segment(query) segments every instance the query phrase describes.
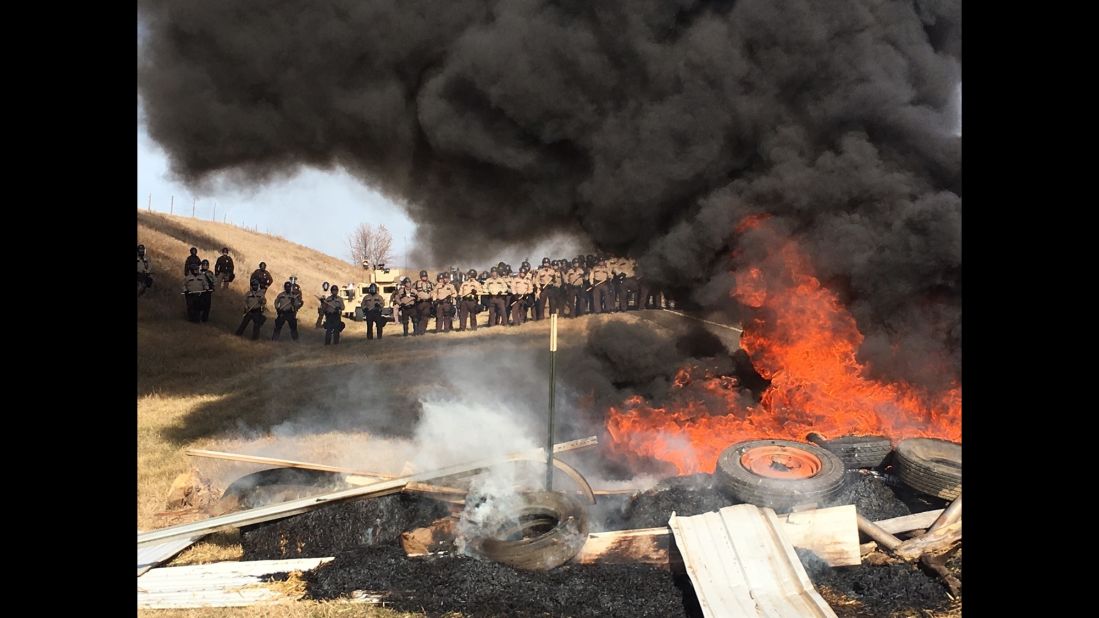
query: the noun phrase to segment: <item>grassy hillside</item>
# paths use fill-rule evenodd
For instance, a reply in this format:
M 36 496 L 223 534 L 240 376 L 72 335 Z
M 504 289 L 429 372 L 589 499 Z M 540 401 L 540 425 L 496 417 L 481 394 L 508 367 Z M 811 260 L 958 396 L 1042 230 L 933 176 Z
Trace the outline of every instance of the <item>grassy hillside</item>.
M 144 530 L 179 523 L 159 515 L 172 479 L 196 463 L 183 454 L 186 448 L 242 449 L 269 439 L 272 428 L 307 425 L 310 439 L 296 444 L 294 454 L 300 459 L 329 462 L 332 440 L 346 441 L 371 435 L 405 435 L 418 419 L 420 394 L 444 378 L 438 367 L 479 367 L 487 358 L 498 357 L 500 345 L 542 351 L 548 340 L 548 320 L 513 329 L 497 329 L 402 339 L 399 324 L 387 327 L 385 340 L 366 342 L 364 324 L 349 322 L 340 346 L 323 347 L 323 330 L 312 327 L 317 301 L 307 295 L 325 281 L 347 281 L 359 276 L 358 267 L 274 236 L 259 234 L 233 226 L 186 218 L 138 212 L 138 240 L 147 246 L 156 280 L 155 287 L 138 299 L 138 376 L 137 393 L 139 448 L 138 525 Z M 278 283 L 291 273 L 297 274 L 307 294 L 300 327 L 301 341 L 292 344 L 287 331 L 280 342 L 270 342 L 273 319 L 266 321 L 259 342 L 233 335 L 242 313 L 240 305 L 248 274 L 260 260 L 266 261 Z M 240 274 L 229 290 L 215 292 L 209 324 L 188 323 L 180 290 L 183 261 L 190 246 L 198 247 L 200 256 L 213 260 L 220 246 L 230 246 Z M 561 322 L 562 346 L 582 342 L 587 327 L 604 319 L 637 320 L 621 314 Z M 226 475 L 238 475 L 257 470 L 235 466 Z

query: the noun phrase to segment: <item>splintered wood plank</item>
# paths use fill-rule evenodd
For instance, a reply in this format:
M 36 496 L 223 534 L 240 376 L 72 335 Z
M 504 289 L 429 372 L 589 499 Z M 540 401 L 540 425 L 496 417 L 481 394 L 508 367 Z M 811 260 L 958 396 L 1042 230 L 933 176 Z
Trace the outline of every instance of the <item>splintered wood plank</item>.
M 854 504 L 799 512 L 776 516 L 785 534 L 795 548 L 810 551 L 831 566 L 853 566 L 861 564 L 856 510 Z
M 681 518 L 674 515 L 668 523 L 706 617 L 753 616 L 772 618 L 789 618 L 809 616 L 819 618 L 835 618 L 835 614 L 813 587 L 784 531 L 784 526 L 770 509 L 760 509 L 752 505 L 735 505 L 711 513 Z

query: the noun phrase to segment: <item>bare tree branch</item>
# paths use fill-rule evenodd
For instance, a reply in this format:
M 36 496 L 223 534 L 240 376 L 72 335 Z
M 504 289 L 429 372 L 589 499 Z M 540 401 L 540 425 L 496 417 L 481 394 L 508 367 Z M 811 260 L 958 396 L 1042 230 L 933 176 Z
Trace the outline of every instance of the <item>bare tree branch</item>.
M 392 236 L 384 224 L 374 228 L 370 224 L 362 223 L 351 235 L 348 240 L 352 260 L 357 264 L 361 264 L 365 261 L 369 262 L 372 266 L 381 263 L 387 263 L 392 257 Z

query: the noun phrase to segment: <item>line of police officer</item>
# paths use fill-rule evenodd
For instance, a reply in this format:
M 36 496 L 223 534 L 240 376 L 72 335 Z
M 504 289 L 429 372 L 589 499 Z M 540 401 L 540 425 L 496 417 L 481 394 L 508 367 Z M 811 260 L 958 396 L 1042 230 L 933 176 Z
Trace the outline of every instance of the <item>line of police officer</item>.
M 635 310 L 662 306 L 662 292 L 639 276 L 634 259 L 588 255 L 567 260 L 544 259 L 535 271 L 526 260 L 515 273 L 504 261 L 479 274 L 472 269 L 463 274 L 456 269 L 438 274 L 433 284 L 424 270 L 415 283 L 406 277 L 388 301 L 402 325 L 403 335 L 419 336 L 426 334 L 429 319 L 435 317 L 434 333 L 452 331 L 454 317 L 458 317 L 458 331 L 477 330 L 477 314 L 487 310 L 487 326 L 516 326 L 531 319 L 540 320 L 552 313 L 574 318 L 587 313 Z M 189 321 L 208 322 L 213 291 L 219 282 L 224 290 L 234 278 L 234 264 L 227 247 L 222 249 L 213 272 L 209 270 L 209 261 L 199 258 L 193 246 L 185 261 L 183 289 Z M 240 337 L 251 323 L 253 340 L 258 339 L 260 328 L 266 320 L 266 293 L 274 279 L 262 261 L 250 277 L 250 288 L 244 295 L 244 313 L 236 334 Z M 288 324 L 292 341 L 298 341 L 297 313 L 303 305 L 302 290 L 292 276 L 274 302 L 276 317 L 272 340 L 279 340 L 283 326 Z M 325 327 L 325 345 L 338 344 L 345 325 L 341 319 L 345 306 L 337 285 L 327 286 L 328 296 L 319 296 L 317 327 Z M 372 283 L 361 303 L 369 340 L 376 329 L 379 340 L 388 318 L 384 314 L 387 303 Z M 151 271 L 143 244 L 138 246 L 138 268 L 139 296 L 151 283 Z
M 540 320 L 552 313 L 573 318 L 588 313 L 635 310 L 662 306 L 662 292 L 638 275 L 635 261 L 628 258 L 587 255 L 568 260 L 555 260 L 545 257 L 536 271 L 526 261 L 513 273 L 511 266 L 502 262 L 479 275 L 475 269 L 463 274 L 456 269 L 438 274 L 433 285 L 426 270 L 420 271 L 418 280 L 414 282 L 405 277 L 390 299 L 390 305 L 396 310 L 406 337 L 412 322 L 413 336 L 425 335 L 429 318 L 435 317 L 435 332 L 450 332 L 455 314 L 458 318 L 458 331 L 477 329 L 477 313 L 488 312 L 487 326 L 516 326 L 531 319 Z M 380 304 L 369 296 L 363 301 L 364 314 L 368 303 L 376 309 Z

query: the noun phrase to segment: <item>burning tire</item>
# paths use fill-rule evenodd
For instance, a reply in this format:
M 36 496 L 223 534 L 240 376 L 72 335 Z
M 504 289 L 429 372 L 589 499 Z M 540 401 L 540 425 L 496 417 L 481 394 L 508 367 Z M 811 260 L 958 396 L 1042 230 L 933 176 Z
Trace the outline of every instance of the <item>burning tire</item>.
M 340 473 L 290 468 L 274 468 L 247 475 L 236 480 L 227 488 L 215 506 L 215 512 L 220 513 L 230 512 L 243 508 L 253 508 L 271 503 L 295 499 L 318 493 L 317 488 L 341 488 L 345 486 Z
M 475 552 L 491 560 L 505 564 L 517 569 L 533 571 L 550 570 L 572 559 L 580 550 L 587 540 L 588 528 L 586 513 L 577 501 L 564 494 L 541 491 L 523 495 L 524 504 L 515 515 L 518 523 L 495 531 L 484 537 L 472 540 L 470 548 Z
M 845 465 L 838 456 L 818 446 L 785 440 L 757 440 L 733 444 L 720 455 L 715 472 L 716 480 L 733 496 L 748 503 L 783 510 L 800 505 L 814 503 L 826 503 L 837 495 L 843 487 Z
M 962 470 L 961 461 L 961 445 L 946 440 L 923 438 L 911 438 L 900 442 L 896 450 L 895 464 L 897 476 L 907 485 L 921 492 L 951 501 L 960 495 Z
M 891 441 L 883 436 L 845 436 L 836 439 L 817 442 L 821 447 L 837 455 L 849 469 L 878 467 L 894 450 Z

